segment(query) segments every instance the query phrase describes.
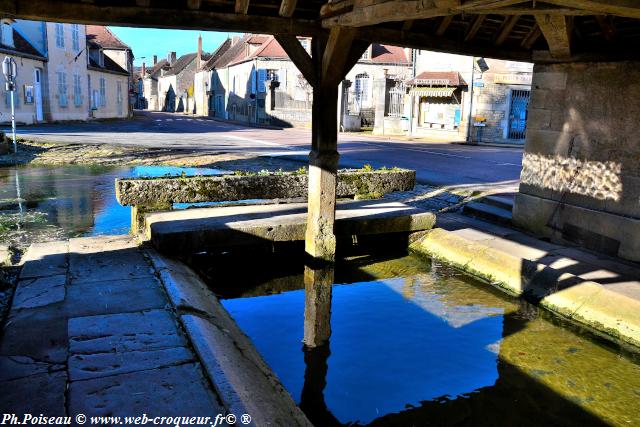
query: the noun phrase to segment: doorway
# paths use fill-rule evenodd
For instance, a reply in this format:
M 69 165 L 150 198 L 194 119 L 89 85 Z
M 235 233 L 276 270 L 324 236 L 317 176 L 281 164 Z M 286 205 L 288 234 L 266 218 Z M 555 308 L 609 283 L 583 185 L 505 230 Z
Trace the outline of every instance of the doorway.
M 527 116 L 527 111 L 530 95 L 530 90 L 517 90 L 513 89 L 511 95 L 511 105 L 509 119 L 509 124 L 508 139 L 525 139 Z
M 36 121 L 39 122 L 44 121 L 43 110 L 42 87 L 42 70 L 37 67 L 34 71 L 34 95 L 35 99 Z

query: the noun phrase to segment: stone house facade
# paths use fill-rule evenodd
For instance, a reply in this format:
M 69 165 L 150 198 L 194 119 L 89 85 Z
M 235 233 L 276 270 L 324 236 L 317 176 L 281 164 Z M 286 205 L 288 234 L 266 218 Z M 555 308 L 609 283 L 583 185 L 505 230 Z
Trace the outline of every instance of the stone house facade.
M 206 64 L 197 79 L 195 92 L 199 94 L 208 93 L 200 102 L 208 108 L 198 110 L 211 116 L 236 121 L 301 126 L 310 126 L 312 94 L 311 87 L 272 35 L 246 34 L 226 41 L 214 55 L 215 59 Z M 373 118 L 373 80 L 387 76 L 407 77 L 410 71 L 410 62 L 404 49 L 390 46 L 372 45 L 348 74 L 346 79 L 354 81 L 352 85 L 346 84 L 341 91 L 344 95 L 345 113 L 351 112 L 358 117 L 368 111 L 371 122 Z M 308 52 L 310 48 L 311 39 L 300 37 L 299 41 Z
M 86 25 L 29 21 L 25 20 L 2 20 L 3 35 L 0 56 L 11 56 L 15 58 L 18 66 L 16 94 L 16 119 L 18 123 L 29 124 L 44 122 L 72 120 L 88 120 L 95 117 L 106 118 L 124 118 L 128 116 L 129 105 L 127 94 L 130 73 L 110 59 L 103 60 L 104 55 L 102 46 L 87 37 Z M 104 81 L 104 89 L 97 92 L 104 95 L 104 101 L 100 102 L 94 107 L 92 95 L 92 81 L 97 82 Z M 7 123 L 10 119 L 9 93 L 5 90 L 5 103 L 0 105 L 0 121 Z M 117 87 L 123 85 L 123 97 L 118 97 Z M 105 102 L 113 95 L 113 106 Z M 95 59 L 90 58 L 93 51 Z M 127 48 L 130 55 L 132 60 L 131 50 Z M 109 31 L 103 27 L 103 31 Z
M 167 58 L 168 68 L 161 68 L 157 86 L 158 106 L 159 111 L 192 113 L 195 112 L 194 95 L 194 80 L 199 60 L 202 54 L 194 53 L 189 53 L 176 58 L 176 52 L 169 52 Z
M 404 100 L 403 117 L 407 124 L 402 128 L 389 128 L 398 133 L 450 141 L 465 141 L 470 138 L 473 142 L 484 143 L 524 144 L 527 116 L 527 109 L 531 87 L 532 64 L 519 62 L 488 59 L 426 51 L 416 51 L 415 57 L 416 67 L 416 77 L 406 82 L 407 90 Z

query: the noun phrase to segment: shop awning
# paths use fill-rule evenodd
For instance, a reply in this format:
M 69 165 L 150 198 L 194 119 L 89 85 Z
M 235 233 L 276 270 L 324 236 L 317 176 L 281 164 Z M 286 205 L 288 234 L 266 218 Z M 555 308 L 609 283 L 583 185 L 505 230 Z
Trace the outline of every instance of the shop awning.
M 457 88 L 453 87 L 417 87 L 410 89 L 410 95 L 418 96 L 431 97 L 451 97 Z

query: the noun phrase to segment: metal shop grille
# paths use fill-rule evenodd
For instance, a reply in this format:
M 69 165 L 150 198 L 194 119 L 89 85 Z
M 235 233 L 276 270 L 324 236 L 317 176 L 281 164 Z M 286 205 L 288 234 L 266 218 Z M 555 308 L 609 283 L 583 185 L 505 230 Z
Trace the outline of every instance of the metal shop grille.
M 530 90 L 512 90 L 511 95 L 511 102 L 509 120 L 509 126 L 508 139 L 524 139 L 526 133 L 527 113 L 530 96 Z

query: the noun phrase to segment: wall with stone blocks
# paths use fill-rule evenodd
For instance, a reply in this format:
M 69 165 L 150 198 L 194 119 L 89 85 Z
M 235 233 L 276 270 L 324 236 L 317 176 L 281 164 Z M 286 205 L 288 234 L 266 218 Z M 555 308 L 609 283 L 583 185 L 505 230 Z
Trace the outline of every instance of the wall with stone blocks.
M 640 135 L 637 119 L 640 115 L 640 62 L 619 62 L 614 63 L 579 63 L 544 65 L 536 65 L 534 71 L 520 190 L 514 208 L 514 222 L 518 225 L 558 241 L 570 241 L 589 248 L 640 262 Z

